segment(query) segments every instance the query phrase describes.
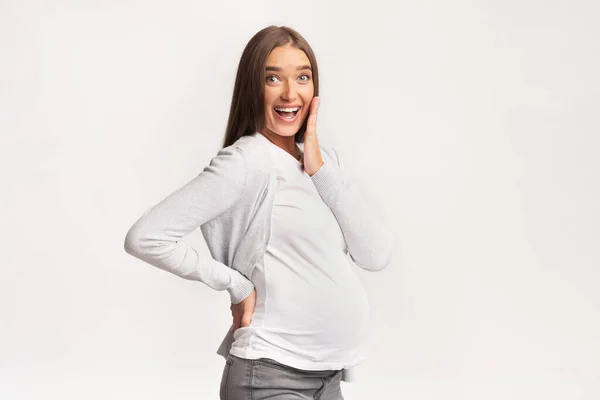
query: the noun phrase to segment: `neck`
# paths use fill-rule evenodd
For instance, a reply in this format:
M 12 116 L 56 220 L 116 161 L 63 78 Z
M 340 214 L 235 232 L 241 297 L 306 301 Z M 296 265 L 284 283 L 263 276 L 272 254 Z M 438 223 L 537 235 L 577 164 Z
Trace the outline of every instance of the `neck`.
M 290 154 L 297 159 L 299 159 L 301 155 L 301 151 L 297 146 L 295 142 L 295 136 L 285 136 L 279 135 L 265 129 L 258 133 L 261 134 L 274 144 L 281 148 Z

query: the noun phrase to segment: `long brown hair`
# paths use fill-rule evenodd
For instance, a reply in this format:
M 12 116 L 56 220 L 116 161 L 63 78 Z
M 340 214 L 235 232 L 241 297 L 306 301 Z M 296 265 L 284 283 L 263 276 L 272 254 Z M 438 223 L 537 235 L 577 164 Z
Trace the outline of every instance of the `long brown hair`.
M 264 106 L 264 75 L 268 56 L 275 47 L 289 44 L 303 51 L 309 59 L 312 70 L 312 77 L 314 88 L 314 97 L 319 95 L 319 79 L 317 63 L 313 50 L 305 39 L 297 32 L 291 28 L 284 26 L 279 27 L 272 25 L 261 30 L 254 35 L 247 44 L 242 54 L 238 67 L 224 140 L 223 147 L 229 146 L 237 141 L 241 137 L 261 130 L 265 125 Z M 307 120 L 306 118 L 295 137 L 295 142 L 303 143 Z

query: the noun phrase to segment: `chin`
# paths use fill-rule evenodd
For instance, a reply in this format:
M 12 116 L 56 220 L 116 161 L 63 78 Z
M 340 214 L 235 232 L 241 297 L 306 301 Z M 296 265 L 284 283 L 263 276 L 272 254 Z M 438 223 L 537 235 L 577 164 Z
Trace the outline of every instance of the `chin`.
M 301 125 L 300 125 L 296 127 L 286 126 L 288 127 L 267 127 L 267 129 L 280 136 L 288 137 L 290 136 L 294 136 L 300 129 Z
M 282 136 L 287 136 L 285 137 L 293 136 L 296 134 L 299 129 L 299 128 L 295 130 L 290 130 L 288 129 L 281 131 L 276 132 Z

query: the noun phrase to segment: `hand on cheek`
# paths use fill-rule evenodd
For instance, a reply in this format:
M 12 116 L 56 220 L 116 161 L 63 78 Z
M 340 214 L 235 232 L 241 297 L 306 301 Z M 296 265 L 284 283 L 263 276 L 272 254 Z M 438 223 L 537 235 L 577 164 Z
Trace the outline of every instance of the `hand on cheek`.
M 316 132 L 316 125 L 319 105 L 320 103 L 320 98 L 316 96 L 312 98 L 304 140 L 304 168 L 308 175 L 311 176 L 315 174 L 324 163 L 321 155 Z

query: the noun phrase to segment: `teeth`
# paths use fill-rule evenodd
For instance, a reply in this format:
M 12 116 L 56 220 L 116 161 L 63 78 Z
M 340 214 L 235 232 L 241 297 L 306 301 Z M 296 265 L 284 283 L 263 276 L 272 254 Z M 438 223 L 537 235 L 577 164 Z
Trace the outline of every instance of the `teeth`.
M 293 112 L 298 111 L 300 107 L 286 108 L 279 107 L 275 107 L 275 110 L 279 111 L 288 112 Z

